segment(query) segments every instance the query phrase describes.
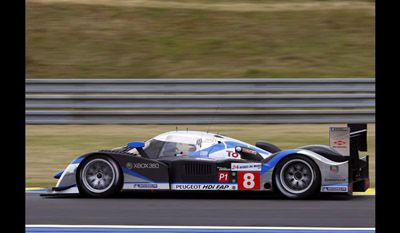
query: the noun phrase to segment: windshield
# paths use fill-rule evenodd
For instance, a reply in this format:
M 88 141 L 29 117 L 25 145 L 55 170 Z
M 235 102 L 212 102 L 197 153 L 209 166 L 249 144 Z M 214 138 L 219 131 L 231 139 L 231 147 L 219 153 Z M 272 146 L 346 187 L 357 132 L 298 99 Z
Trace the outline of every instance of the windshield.
M 146 145 L 148 143 L 149 145 L 146 147 L 145 145 L 144 151 L 145 149 L 146 154 L 151 158 L 157 158 L 159 155 L 159 153 L 165 142 L 154 139 L 153 139 L 146 141 Z
M 143 148 L 147 155 L 151 158 L 165 157 L 178 156 L 185 156 L 189 154 L 194 153 L 196 150 L 196 145 L 194 144 L 175 142 L 167 141 L 165 142 L 154 139 L 151 139 L 145 143 L 145 147 Z M 139 153 L 135 147 L 128 152 L 138 155 Z
M 183 143 L 173 142 L 165 142 L 165 143 L 160 153 L 160 157 L 180 156 L 186 156 L 186 155 L 194 153 L 196 150 L 196 145 L 192 144 Z
M 147 155 L 151 158 L 157 158 L 162 147 L 164 143 L 165 142 L 161 141 L 155 139 L 151 139 L 145 142 L 145 147 L 143 147 L 143 148 Z M 127 152 L 137 155 L 139 155 L 138 149 L 134 148 L 130 150 Z
M 201 145 L 201 138 L 197 137 L 193 137 L 186 135 L 169 135 L 166 139 L 166 141 L 160 153 L 160 157 L 171 156 L 185 156 L 194 153 Z
M 186 156 L 191 154 L 195 152 L 201 148 L 202 144 L 210 144 L 207 140 L 203 143 L 201 136 L 181 135 L 169 135 L 164 138 L 154 139 L 158 137 L 146 141 L 145 146 L 143 149 L 150 158 L 166 157 L 179 156 Z M 127 152 L 139 155 L 139 153 L 136 148 L 131 149 Z

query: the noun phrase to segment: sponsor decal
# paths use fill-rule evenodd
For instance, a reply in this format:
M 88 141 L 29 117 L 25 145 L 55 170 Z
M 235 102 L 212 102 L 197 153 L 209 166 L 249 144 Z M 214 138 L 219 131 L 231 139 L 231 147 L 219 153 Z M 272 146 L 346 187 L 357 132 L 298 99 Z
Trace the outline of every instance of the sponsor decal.
M 334 144 L 339 146 L 347 144 L 345 143 L 347 142 L 340 140 L 336 141 L 334 141 Z
M 125 184 L 124 182 L 123 189 L 125 190 L 134 189 L 136 190 L 141 189 L 145 190 L 144 189 L 150 190 L 151 189 L 170 189 L 170 187 L 169 183 L 165 182 L 166 183 L 154 183 L 136 182 L 126 182 Z
M 231 170 L 234 171 L 261 171 L 261 163 L 231 163 Z
M 348 127 L 331 127 L 330 130 L 329 136 L 330 146 L 338 152 L 344 156 L 349 156 L 350 152 L 350 146 L 349 148 L 350 138 L 350 128 Z
M 237 185 L 235 184 L 172 184 L 172 189 L 175 190 L 235 190 L 237 189 Z
M 324 181 L 327 182 L 344 182 L 347 180 L 344 178 L 325 178 Z
M 336 173 L 340 172 L 339 171 L 339 166 L 335 165 L 331 165 L 330 168 L 330 172 L 335 174 Z
M 127 162 L 126 164 L 126 168 L 131 169 L 133 168 L 133 164 L 131 162 Z
M 215 143 L 216 140 L 213 138 L 205 138 L 203 142 L 206 143 Z
M 160 165 L 157 163 L 134 163 L 133 166 L 134 169 L 158 169 Z
M 260 172 L 238 172 L 238 189 L 241 190 L 259 190 L 260 188 Z
M 228 152 L 228 157 L 237 158 L 239 157 L 239 153 L 231 151 L 226 150 L 227 154 Z
M 158 188 L 158 184 L 145 183 L 141 183 L 139 184 L 133 184 L 133 189 L 156 189 Z
M 256 156 L 257 152 L 251 149 L 245 148 L 243 146 L 242 151 L 242 152 L 246 153 L 255 154 Z
M 348 191 L 348 187 L 346 186 L 322 186 L 321 191 L 324 192 L 346 192 Z
M 225 183 L 229 182 L 229 172 L 219 172 L 218 175 L 219 178 L 218 179 L 219 182 L 225 182 Z
M 230 168 L 222 167 L 218 167 L 216 168 L 220 171 L 230 171 L 231 169 Z

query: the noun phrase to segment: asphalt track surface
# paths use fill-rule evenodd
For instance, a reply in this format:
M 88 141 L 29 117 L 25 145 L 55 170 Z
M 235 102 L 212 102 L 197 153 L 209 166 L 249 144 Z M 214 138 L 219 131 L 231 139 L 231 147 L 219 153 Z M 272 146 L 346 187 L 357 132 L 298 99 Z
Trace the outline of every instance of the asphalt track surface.
M 45 197 L 35 193 L 26 193 L 26 224 L 102 225 L 170 225 L 193 226 L 262 226 L 329 227 L 375 227 L 375 195 L 350 197 L 326 195 L 318 197 L 312 200 L 289 200 L 273 195 L 223 192 L 217 193 L 196 193 L 182 192 L 168 193 L 144 192 L 142 193 L 125 193 L 113 198 L 95 199 L 77 196 Z

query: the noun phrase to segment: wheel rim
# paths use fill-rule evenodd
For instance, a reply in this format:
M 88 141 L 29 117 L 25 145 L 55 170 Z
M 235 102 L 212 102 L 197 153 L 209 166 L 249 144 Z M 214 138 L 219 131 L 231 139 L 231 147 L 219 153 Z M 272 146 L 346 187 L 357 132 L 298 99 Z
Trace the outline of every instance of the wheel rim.
M 314 180 L 314 172 L 311 166 L 308 162 L 299 159 L 295 159 L 288 162 L 282 167 L 280 174 L 280 180 L 283 187 L 288 191 L 295 194 L 302 193 L 308 190 L 311 186 Z
M 94 193 L 102 193 L 106 191 L 113 185 L 115 178 L 115 171 L 111 163 L 106 160 L 102 159 L 95 159 L 88 162 L 84 167 L 81 175 L 81 179 L 85 187 L 90 191 Z

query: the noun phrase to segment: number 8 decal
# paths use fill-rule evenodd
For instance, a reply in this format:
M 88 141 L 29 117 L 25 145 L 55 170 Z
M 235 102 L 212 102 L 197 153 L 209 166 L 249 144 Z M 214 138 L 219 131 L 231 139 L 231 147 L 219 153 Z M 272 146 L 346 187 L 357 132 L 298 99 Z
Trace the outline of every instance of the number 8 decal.
M 244 188 L 249 189 L 250 189 L 254 188 L 255 184 L 254 179 L 254 175 L 251 173 L 245 173 L 243 176 L 244 179 L 243 184 Z
M 241 190 L 259 190 L 260 188 L 260 172 L 238 172 L 238 189 Z

